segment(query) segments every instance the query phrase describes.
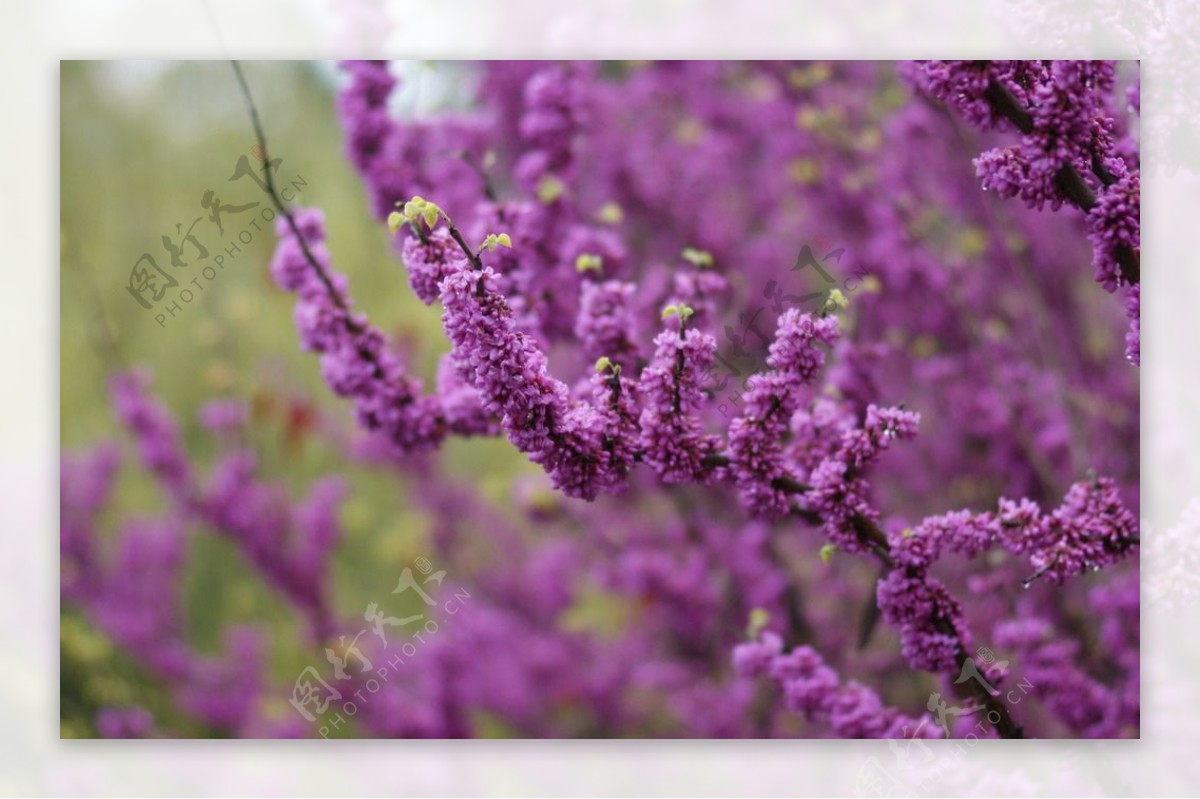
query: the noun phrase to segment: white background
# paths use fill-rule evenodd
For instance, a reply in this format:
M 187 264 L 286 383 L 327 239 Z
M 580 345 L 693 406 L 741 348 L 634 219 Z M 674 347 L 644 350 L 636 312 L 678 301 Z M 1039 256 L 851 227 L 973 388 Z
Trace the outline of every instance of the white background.
M 1193 795 L 1200 789 L 1198 651 L 1200 604 L 1192 590 L 1200 547 L 1200 373 L 1195 234 L 1200 208 L 1200 69 L 1192 51 L 1200 21 L 1196 2 L 1113 2 L 839 3 L 678 0 L 447 0 L 337 3 L 325 0 L 189 0 L 1 0 L 0 9 L 4 91 L 0 96 L 0 231 L 4 264 L 0 319 L 0 514 L 0 793 L 102 795 L 363 795 L 367 794 L 634 795 L 871 795 L 866 778 L 882 768 L 895 795 Z M 127 58 L 221 58 L 228 54 L 249 58 L 695 57 L 700 58 L 1109 57 L 1142 59 L 1144 136 L 1143 441 L 1143 740 L 1118 742 L 988 741 L 954 754 L 961 742 L 937 742 L 927 768 L 905 768 L 885 743 L 804 741 L 688 742 L 441 742 L 59 741 L 58 736 L 58 225 L 58 59 Z

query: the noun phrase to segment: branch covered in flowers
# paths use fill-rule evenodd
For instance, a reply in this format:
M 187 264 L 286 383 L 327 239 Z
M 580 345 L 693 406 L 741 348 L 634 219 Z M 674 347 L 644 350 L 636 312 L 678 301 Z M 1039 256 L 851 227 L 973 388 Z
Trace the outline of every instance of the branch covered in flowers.
M 1115 99 L 1116 63 L 1109 61 L 918 61 L 908 75 L 918 87 L 957 110 L 970 125 L 986 130 L 1013 127 L 1022 135 L 1021 144 L 987 150 L 974 163 L 985 188 L 993 189 L 1002 197 L 1019 197 L 1030 208 L 1074 206 L 1086 214 L 1096 279 L 1108 293 L 1125 287 L 1131 327 L 1127 356 L 1136 364 L 1140 362 L 1138 288 L 1140 281 L 1140 172 L 1136 146 L 1127 141 L 1128 131 L 1120 124 Z
M 663 313 L 669 327 L 656 339 L 657 351 L 645 369 L 636 394 L 612 362 L 597 364 L 612 377 L 594 377 L 597 403 L 571 398 L 569 387 L 549 374 L 546 359 L 533 336 L 518 329 L 506 299 L 497 292 L 497 273 L 483 261 L 505 234 L 491 235 L 478 251 L 472 250 L 456 226 L 437 205 L 416 197 L 392 217 L 393 232 L 408 224 L 413 236 L 404 246 L 420 269 L 435 260 L 443 266 L 439 287 L 454 364 L 466 381 L 478 391 L 485 409 L 501 418 L 501 427 L 512 443 L 547 471 L 554 486 L 570 496 L 591 500 L 603 491 L 621 491 L 636 460 L 645 461 L 665 483 L 711 482 L 717 476 L 732 477 L 749 512 L 774 516 L 786 511 L 798 489 L 806 513 L 823 524 L 831 543 L 845 551 L 875 554 L 892 570 L 878 588 L 883 618 L 900 630 L 903 650 L 914 668 L 947 674 L 959 673 L 968 659 L 969 636 L 960 606 L 926 570 L 943 546 L 973 557 L 1000 542 L 1019 555 L 1030 551 L 1038 572 L 1055 580 L 1115 561 L 1136 544 L 1136 527 L 1109 480 L 1094 484 L 1102 498 L 1077 485 L 1063 509 L 1044 518 L 1032 503 L 1010 504 L 1003 526 L 988 518 L 929 519 L 918 529 L 939 531 L 890 541 L 878 526 L 880 514 L 871 504 L 864 470 L 893 439 L 915 436 L 917 415 L 897 409 L 868 408 L 863 426 L 845 432 L 836 451 L 813 469 L 807 486 L 782 465 L 782 420 L 798 411 L 800 392 L 825 360 L 819 346 L 833 344 L 837 321 L 789 311 L 782 316 L 767 362 L 770 370 L 749 378 L 745 413 L 730 424 L 728 445 L 703 432 L 697 413 L 703 401 L 702 378 L 711 365 L 715 339 L 685 325 L 693 310 L 674 304 Z M 1008 738 L 1022 735 L 1004 707 L 983 691 L 983 704 L 1002 719 L 997 728 Z M 447 257 L 435 234 L 443 221 L 449 238 L 462 249 L 458 258 Z M 640 414 L 640 431 L 632 424 L 639 395 L 647 404 Z
M 900 72 L 983 129 L 1015 127 L 1022 144 L 969 161 L 976 143 L 934 104 L 910 97 L 872 64 L 478 64 L 478 108 L 403 122 L 388 110 L 396 80 L 386 63 L 350 63 L 338 103 L 349 158 L 419 300 L 439 307 L 447 352 L 432 379 L 354 305 L 347 271 L 334 269 L 320 210 L 280 208 L 271 276 L 294 300 L 299 346 L 317 356 L 324 384 L 352 407 L 359 432 L 338 451 L 361 466 L 391 471 L 430 523 L 429 543 L 477 601 L 353 722 L 366 734 L 458 737 L 490 729 L 521 735 L 816 735 L 900 738 L 932 734 L 933 687 L 981 711 L 997 736 L 1136 733 L 1136 626 L 1126 577 L 1137 572 L 1137 377 L 1112 366 L 1104 336 L 1121 313 L 1093 306 L 1076 279 L 1090 240 L 1099 282 L 1125 291 L 1134 326 L 1126 342 L 1137 361 L 1137 147 L 1116 116 L 1112 65 L 1083 62 L 925 62 Z M 203 486 L 168 414 L 147 397 L 144 378 L 116 377 L 114 402 L 181 523 L 201 521 L 227 534 L 328 645 L 338 622 L 320 565 L 335 546 L 337 491 L 322 484 L 298 507 L 260 477 L 248 451 L 223 452 Z M 514 477 L 500 503 L 459 482 L 438 450 L 455 437 L 500 437 L 541 471 Z M 75 523 L 90 516 L 104 463 L 64 496 L 64 568 L 83 574 L 95 557 Z M 1000 194 L 1088 215 L 1008 214 L 979 192 L 978 177 Z M 1029 681 L 1040 705 L 1013 705 L 1002 689 Z M 215 427 L 242 425 L 234 405 L 205 414 Z M 1002 647 L 1014 662 L 988 670 L 987 646 Z M 145 727 L 132 715 L 108 718 L 108 728 Z M 341 687 L 369 691 L 369 676 L 348 676 Z M 387 640 L 363 646 L 368 659 L 383 655 Z

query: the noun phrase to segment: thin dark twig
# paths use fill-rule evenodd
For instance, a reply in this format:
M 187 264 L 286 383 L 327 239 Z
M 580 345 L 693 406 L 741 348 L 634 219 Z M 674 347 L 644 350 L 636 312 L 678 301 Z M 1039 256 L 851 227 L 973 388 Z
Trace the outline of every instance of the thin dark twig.
M 325 270 L 314 256 L 300 232 L 294 216 L 279 197 L 269 164 L 269 152 L 264 131 L 257 108 L 239 62 L 234 59 L 230 60 L 248 109 L 258 145 L 267 164 L 264 170 L 269 195 L 277 211 L 286 221 L 292 234 L 300 246 L 303 256 L 320 280 L 334 304 L 342 311 L 341 322 L 352 335 L 364 333 L 364 327 L 355 321 L 345 300 L 337 290 Z M 357 353 L 373 367 L 373 376 L 381 381 L 385 378 L 385 373 L 375 353 L 367 347 L 357 346 Z M 400 401 L 403 406 L 412 403 L 412 397 L 405 395 Z M 439 418 L 439 424 L 445 422 Z
M 351 318 L 345 302 L 307 246 L 292 215 L 278 196 L 269 167 L 264 170 L 269 194 L 276 209 L 286 220 L 308 263 L 314 270 L 337 306 L 346 313 L 345 323 L 354 332 L 361 332 Z M 894 566 L 885 532 L 872 521 L 861 514 L 856 514 L 850 519 L 855 532 L 869 549 L 889 568 Z M 238 61 L 231 58 L 231 63 L 249 110 L 257 141 L 265 157 L 268 152 L 265 137 L 257 109 Z M 980 698 L 990 711 L 996 712 L 1001 719 L 996 728 L 1006 738 L 1022 737 L 1021 728 L 1013 722 L 1006 709 L 982 687 Z M 481 271 L 483 267 L 479 255 L 473 251 L 457 228 L 443 213 L 450 234 L 476 270 Z M 800 494 L 811 491 L 812 487 L 788 477 L 780 477 L 772 482 L 777 489 Z M 704 457 L 704 464 L 715 467 L 729 465 L 732 461 L 725 455 L 711 454 Z M 961 641 L 954 632 L 958 646 L 959 662 L 964 663 L 967 656 Z M 819 516 L 811 511 L 800 510 L 798 514 L 810 520 L 819 520 Z
M 1023 588 L 1027 588 L 1057 565 L 1061 555 L 1061 551 L 1055 553 L 1054 557 L 1047 563 L 1037 570 L 1029 577 L 1022 580 L 1021 584 Z
M 354 333 L 362 333 L 362 328 L 354 320 L 345 301 L 335 287 L 324 269 L 313 255 L 300 231 L 293 215 L 278 195 L 269 162 L 264 170 L 268 193 L 276 210 L 286 221 L 305 258 L 323 284 L 332 300 L 339 309 L 345 313 L 345 325 Z M 248 109 L 258 145 L 265 161 L 269 158 L 266 138 L 257 107 L 239 62 L 235 59 L 229 59 Z
M 462 234 L 456 226 L 443 211 L 440 216 L 445 220 L 449 234 L 458 245 L 469 261 L 476 272 L 481 272 L 484 267 L 479 254 L 472 250 Z

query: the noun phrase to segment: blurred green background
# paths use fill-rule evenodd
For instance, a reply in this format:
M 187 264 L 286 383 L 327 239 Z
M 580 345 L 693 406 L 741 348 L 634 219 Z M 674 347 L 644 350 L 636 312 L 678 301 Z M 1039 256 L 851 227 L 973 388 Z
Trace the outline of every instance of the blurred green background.
M 293 497 L 302 496 L 315 477 L 336 472 L 351 483 L 342 516 L 346 532 L 334 562 L 335 608 L 349 616 L 390 590 L 402 568 L 428 552 L 425 520 L 407 504 L 401 479 L 390 473 L 348 464 L 311 425 L 325 414 L 351 428 L 349 408 L 323 386 L 316 357 L 299 350 L 292 320 L 293 298 L 273 285 L 267 267 L 276 238 L 268 223 L 209 280 L 201 272 L 270 201 L 248 179 L 227 182 L 241 155 L 255 163 L 253 130 L 229 62 L 63 62 L 61 68 L 60 171 L 60 289 L 61 443 L 64 451 L 115 438 L 125 454 L 115 499 L 100 522 L 107 535 L 129 514 L 157 514 L 165 507 L 158 488 L 137 468 L 129 441 L 112 418 L 105 381 L 110 370 L 141 365 L 152 370 L 155 391 L 180 422 L 188 450 L 204 470 L 217 454 L 216 442 L 197 424 L 197 411 L 210 400 L 231 396 L 251 402 L 250 442 L 265 474 L 285 481 Z M 333 267 L 348 276 L 354 304 L 402 345 L 411 344 L 412 367 L 431 382 L 438 355 L 446 349 L 437 311 L 415 300 L 383 227 L 370 218 L 363 186 L 345 156 L 334 104 L 339 74 L 331 63 L 243 63 L 283 185 L 302 179 L 295 203 L 324 209 Z M 192 531 L 184 599 L 188 635 L 200 651 L 217 651 L 222 629 L 239 622 L 261 624 L 270 632 L 271 679 L 287 686 L 306 665 L 324 663 L 321 652 L 306 649 L 296 619 L 227 542 L 202 530 Z M 188 735 L 211 735 L 174 711 L 165 693 L 68 605 L 61 615 L 61 736 L 92 737 L 95 711 L 104 705 L 145 704 L 163 726 Z M 455 440 L 437 457 L 494 500 L 504 496 L 514 473 L 534 470 L 505 441 Z M 463 102 L 466 73 L 456 66 L 410 63 L 398 114 L 425 113 Z M 126 291 L 132 266 L 146 252 L 180 282 L 154 310 L 143 309 Z M 211 256 L 199 262 L 190 244 L 181 251 L 187 267 L 173 268 L 160 240 L 201 217 L 193 232 Z M 210 188 L 227 204 L 261 203 L 246 214 L 222 214 L 223 236 L 200 203 Z M 195 296 L 162 325 L 156 319 L 186 286 Z M 280 690 L 278 714 L 293 713 Z

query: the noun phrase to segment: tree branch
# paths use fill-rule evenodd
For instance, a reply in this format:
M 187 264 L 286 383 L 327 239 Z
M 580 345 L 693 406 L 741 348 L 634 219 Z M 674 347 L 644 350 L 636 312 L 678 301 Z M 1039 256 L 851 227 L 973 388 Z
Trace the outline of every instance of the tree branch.
M 1033 116 L 1006 87 L 993 80 L 984 92 L 984 97 L 994 112 L 1012 123 L 1022 134 L 1029 135 L 1034 131 Z M 1092 210 L 1097 204 L 1097 197 L 1077 169 L 1071 163 L 1064 163 L 1055 174 L 1054 183 L 1068 200 L 1086 213 Z M 1138 284 L 1140 280 L 1140 255 L 1126 244 L 1119 244 L 1114 254 L 1120 268 L 1122 278 L 1131 285 Z M 1103 165 L 1094 151 L 1091 157 L 1092 170 L 1103 185 L 1108 186 L 1115 182 L 1115 178 Z

